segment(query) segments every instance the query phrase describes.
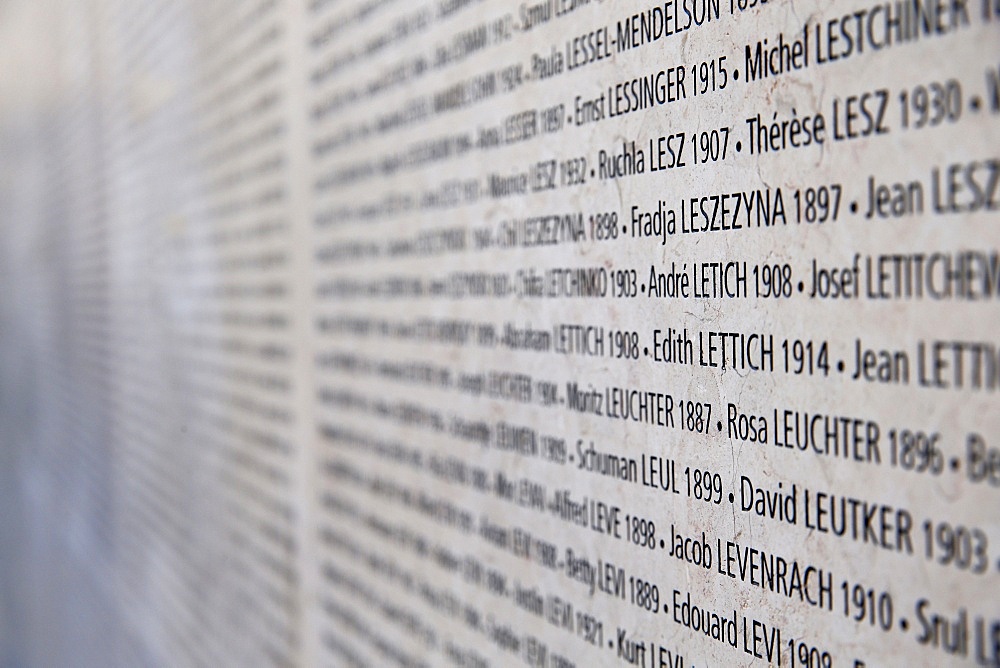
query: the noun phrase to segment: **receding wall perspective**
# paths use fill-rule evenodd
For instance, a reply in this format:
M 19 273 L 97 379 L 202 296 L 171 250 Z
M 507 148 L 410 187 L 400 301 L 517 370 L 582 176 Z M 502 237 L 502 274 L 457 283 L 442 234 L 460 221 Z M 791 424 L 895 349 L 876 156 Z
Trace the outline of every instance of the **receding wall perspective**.
M 526 0 L 80 0 L 0 1 L 0 666 L 425 666 L 429 667 L 846 668 L 1000 665 L 1000 6 L 995 0 Z

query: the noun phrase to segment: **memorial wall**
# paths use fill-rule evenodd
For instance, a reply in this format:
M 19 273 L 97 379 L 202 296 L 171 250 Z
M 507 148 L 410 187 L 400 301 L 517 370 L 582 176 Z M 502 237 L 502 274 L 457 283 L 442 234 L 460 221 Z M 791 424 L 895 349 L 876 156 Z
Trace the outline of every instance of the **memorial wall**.
M 0 666 L 571 666 L 837 668 L 1000 665 L 1000 2 L 993 0 L 527 0 L 213 0 L 208 2 L 11 0 L 0 5 Z

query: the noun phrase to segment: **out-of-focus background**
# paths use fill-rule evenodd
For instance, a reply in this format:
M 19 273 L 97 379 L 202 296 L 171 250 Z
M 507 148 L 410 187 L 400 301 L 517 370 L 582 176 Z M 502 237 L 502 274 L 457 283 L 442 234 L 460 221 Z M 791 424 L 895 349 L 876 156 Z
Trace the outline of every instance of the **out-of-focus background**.
M 285 163 L 288 7 L 280 1 L 1 0 L 0 13 L 0 666 L 289 665 L 300 659 L 294 456 L 290 432 L 296 426 L 289 384 L 289 314 L 267 306 L 268 295 L 287 294 L 288 242 Z M 331 3 L 310 3 L 316 20 L 323 21 Z
M 113 398 L 108 376 L 108 328 L 107 250 L 98 221 L 108 212 L 108 147 L 101 142 L 110 132 L 106 72 L 99 47 L 99 2 L 7 1 L 0 3 L 0 243 L 0 530 L 0 666 L 29 666 L 149 664 L 115 597 L 115 556 L 110 548 L 116 528 L 110 509 L 115 492 L 108 453 L 109 411 Z

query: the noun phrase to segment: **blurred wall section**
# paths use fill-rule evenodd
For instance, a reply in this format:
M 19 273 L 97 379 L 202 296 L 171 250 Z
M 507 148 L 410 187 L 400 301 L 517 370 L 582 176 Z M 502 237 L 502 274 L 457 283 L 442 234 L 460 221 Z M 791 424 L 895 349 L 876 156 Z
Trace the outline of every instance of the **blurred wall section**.
M 0 2 L 0 454 L 0 666 L 287 665 L 300 661 L 294 441 L 293 335 L 289 217 L 286 47 L 289 11 L 278 1 L 175 2 L 7 0 Z

